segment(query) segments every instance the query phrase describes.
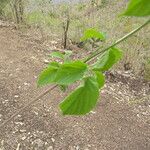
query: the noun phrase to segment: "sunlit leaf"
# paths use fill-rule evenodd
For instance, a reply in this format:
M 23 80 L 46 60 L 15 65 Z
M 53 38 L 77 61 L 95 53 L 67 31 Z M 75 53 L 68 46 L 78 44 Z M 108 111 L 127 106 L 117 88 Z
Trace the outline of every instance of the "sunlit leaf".
M 95 106 L 97 102 L 99 95 L 99 88 L 96 79 L 93 77 L 89 77 L 87 78 L 86 78 L 83 85 L 79 87 L 74 91 L 60 104 L 60 108 L 62 111 L 64 115 L 84 115 L 90 112 Z
M 60 52 L 53 52 L 49 55 L 52 57 L 63 59 L 64 59 L 64 54 Z
M 105 82 L 105 77 L 102 72 L 96 71 L 95 72 L 97 81 L 99 88 L 102 88 L 104 86 Z
M 55 80 L 56 83 L 62 85 L 67 85 L 73 83 L 78 80 L 82 78 L 87 68 L 87 65 L 84 63 L 80 61 L 74 61 L 76 62 L 66 63 L 62 64 L 57 73 Z
M 57 62 L 54 62 L 50 63 L 48 67 L 44 70 L 42 71 L 38 79 L 38 86 L 40 86 L 52 83 L 54 82 L 57 72 L 59 68 L 59 64 Z
M 93 70 L 106 71 L 108 70 L 116 63 L 122 58 L 122 51 L 116 48 L 112 48 L 110 49 L 103 54 L 93 66 Z
M 130 16 L 149 16 L 150 14 L 150 0 L 130 0 L 129 4 L 128 5 L 127 9 L 124 13 L 123 15 Z
M 101 32 L 100 32 L 97 30 L 93 28 L 89 29 L 87 29 L 84 33 L 83 38 L 82 36 L 81 41 L 85 41 L 90 39 L 93 38 L 101 40 L 105 40 L 105 34 Z

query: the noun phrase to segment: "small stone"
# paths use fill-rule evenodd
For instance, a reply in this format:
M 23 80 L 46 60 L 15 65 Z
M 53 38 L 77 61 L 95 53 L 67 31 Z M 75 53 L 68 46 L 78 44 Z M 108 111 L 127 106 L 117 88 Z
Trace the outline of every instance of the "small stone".
M 80 148 L 78 144 L 75 148 L 76 150 L 80 150 Z
M 18 95 L 14 95 L 15 98 L 18 98 L 20 96 Z
M 26 82 L 24 82 L 25 87 L 26 86 L 30 86 L 30 83 Z
M 20 69 L 21 68 L 17 68 L 16 71 L 19 71 Z
M 48 61 L 50 60 L 44 59 L 44 63 L 46 63 L 46 64 L 50 62 Z
M 91 147 L 90 143 L 89 145 L 88 143 L 88 147 Z
M 49 150 L 53 150 L 53 146 L 50 146 L 46 149 Z
M 18 115 L 18 117 L 21 117 L 21 115 Z
M 57 44 L 59 42 L 55 41 L 51 41 L 51 44 Z
M 36 59 L 36 57 L 34 56 L 32 56 L 31 59 Z
M 20 148 L 20 144 L 21 146 L 20 142 L 17 146 L 16 150 L 19 150 Z
M 20 139 L 24 141 L 26 138 L 25 136 Z
M 142 112 L 142 115 L 147 115 L 147 112 Z
M 37 79 L 37 76 L 34 76 L 35 79 Z
M 54 137 L 53 139 L 52 137 L 51 139 L 54 144 L 55 140 Z
M 16 125 L 21 125 L 21 126 L 25 123 L 21 122 L 15 122 Z
M 32 112 L 36 115 L 38 115 L 38 112 L 34 111 Z
M 9 74 L 9 77 L 13 76 L 13 74 Z
M 26 132 L 26 130 L 20 130 L 21 134 L 22 133 Z

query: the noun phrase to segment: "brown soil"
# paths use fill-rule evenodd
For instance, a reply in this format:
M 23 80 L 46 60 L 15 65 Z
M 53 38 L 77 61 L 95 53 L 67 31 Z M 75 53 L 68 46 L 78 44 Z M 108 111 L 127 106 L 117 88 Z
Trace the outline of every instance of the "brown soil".
M 149 103 L 150 93 L 148 84 L 133 78 L 124 78 L 122 83 L 120 79 L 115 78 L 115 82 L 108 82 L 102 91 L 100 101 L 94 110 L 88 115 L 80 117 L 68 116 L 62 116 L 58 108 L 58 104 L 64 96 L 58 88 L 42 98 L 42 100 L 26 111 L 20 114 L 3 129 L 0 129 L 0 150 L 69 150 L 150 150 L 150 101 Z M 36 83 L 37 76 L 45 65 L 46 60 L 48 60 L 49 48 L 45 45 L 40 43 L 38 37 L 34 38 L 28 35 L 25 35 L 18 31 L 10 27 L 1 27 L 0 30 L 0 124 L 7 119 L 20 108 L 22 107 L 45 90 L 45 88 L 39 89 L 37 88 Z

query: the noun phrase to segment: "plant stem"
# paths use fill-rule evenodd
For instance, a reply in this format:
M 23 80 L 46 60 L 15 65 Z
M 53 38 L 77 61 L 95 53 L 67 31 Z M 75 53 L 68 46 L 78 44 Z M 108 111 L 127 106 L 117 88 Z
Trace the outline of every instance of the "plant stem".
M 145 26 L 150 23 L 150 19 L 149 18 L 146 22 L 134 30 L 130 32 L 121 38 L 111 45 L 107 47 L 102 50 L 99 49 L 101 48 L 99 48 L 92 53 L 94 54 L 92 54 L 87 58 L 84 60 L 85 63 L 90 61 L 94 58 L 98 56 L 111 48 L 119 44 L 123 41 L 130 37 L 135 33 L 137 32 Z

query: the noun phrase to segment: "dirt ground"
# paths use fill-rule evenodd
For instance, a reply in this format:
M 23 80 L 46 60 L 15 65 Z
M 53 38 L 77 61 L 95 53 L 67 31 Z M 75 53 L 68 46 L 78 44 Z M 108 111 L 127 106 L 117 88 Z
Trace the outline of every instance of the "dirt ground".
M 57 105 L 62 99 L 64 95 L 59 89 L 55 89 L 54 91 L 43 97 L 41 101 L 35 104 L 24 112 L 18 115 L 15 119 L 2 129 L 0 129 L 0 150 L 150 150 L 150 91 L 149 84 L 137 79 L 133 77 L 129 77 L 126 75 L 123 79 L 119 76 L 112 81 L 110 80 L 102 91 L 100 100 L 97 106 L 90 114 L 81 117 L 67 116 L 62 116 Z M 49 87 L 38 89 L 36 83 L 37 77 L 40 72 L 49 58 L 48 55 L 51 49 L 48 45 L 41 43 L 37 36 L 32 37 L 27 34 L 23 34 L 19 31 L 16 30 L 11 27 L 0 27 L 0 124 L 7 119 L 20 108 L 22 107 Z

